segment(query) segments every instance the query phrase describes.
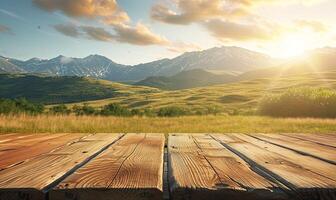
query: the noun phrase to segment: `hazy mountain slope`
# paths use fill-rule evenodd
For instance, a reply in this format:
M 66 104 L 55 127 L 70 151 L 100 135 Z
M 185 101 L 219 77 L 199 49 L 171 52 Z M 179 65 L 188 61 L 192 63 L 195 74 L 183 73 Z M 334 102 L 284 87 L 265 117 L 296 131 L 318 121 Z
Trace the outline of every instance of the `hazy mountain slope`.
M 153 87 L 162 89 L 171 90 L 185 89 L 190 88 L 220 84 L 231 82 L 235 80 L 237 77 L 229 74 L 222 74 L 220 75 L 211 73 L 201 69 L 194 69 L 192 70 L 184 71 L 177 74 L 173 76 L 167 77 L 160 76 L 150 77 L 136 83 L 136 85 L 140 85 Z
M 218 48 L 214 48 L 202 51 L 191 52 L 182 54 L 182 55 L 172 59 L 165 59 L 149 63 L 133 66 L 129 68 L 126 77 L 122 77 L 127 80 L 139 80 L 155 76 L 172 76 L 180 72 L 195 69 L 200 69 L 227 72 L 236 72 L 241 73 L 256 69 L 273 66 L 279 63 L 279 61 L 271 58 L 269 56 L 238 47 L 222 47 Z
M 289 61 L 276 67 L 267 68 L 249 71 L 238 76 L 238 80 L 248 80 L 260 78 L 284 77 L 288 76 L 297 75 L 301 75 L 309 73 L 325 72 L 329 72 L 336 71 L 336 48 L 323 48 L 321 49 L 317 49 L 313 51 L 308 52 L 303 56 Z
M 26 75 L 0 74 L 0 98 L 17 98 L 24 97 L 32 101 L 50 104 L 55 103 L 78 102 L 82 101 L 102 99 L 120 96 L 126 96 L 130 93 L 134 94 L 138 93 L 154 92 L 155 90 L 149 88 L 130 86 L 117 83 L 106 82 L 90 78 L 76 77 L 60 77 L 54 76 L 54 77 L 31 75 Z
M 21 73 L 25 71 L 23 70 L 14 64 L 13 64 L 6 59 L 8 58 L 2 57 L 0 55 L 0 73 Z
M 319 49 L 309 52 L 304 56 L 291 60 L 281 64 L 276 67 L 270 67 L 252 70 L 235 76 L 229 74 L 217 75 L 211 73 L 203 70 L 189 70 L 181 72 L 173 76 L 152 76 L 136 83 L 138 85 L 144 85 L 164 89 L 172 90 L 198 87 L 233 82 L 263 78 L 274 78 L 285 77 L 295 75 L 303 75 L 309 73 L 336 71 L 336 49 L 330 48 L 322 48 L 324 49 Z
M 119 73 L 120 69 L 123 66 L 113 62 L 107 58 L 102 56 L 96 55 L 91 55 L 84 58 L 72 58 L 63 56 L 59 56 L 55 58 L 48 60 L 43 60 L 35 58 L 29 60 L 25 62 L 21 63 L 20 67 L 31 73 L 40 73 L 52 75 L 65 76 L 84 76 L 82 77 L 89 76 L 99 78 L 105 78 L 105 75 L 111 71 L 115 73 Z

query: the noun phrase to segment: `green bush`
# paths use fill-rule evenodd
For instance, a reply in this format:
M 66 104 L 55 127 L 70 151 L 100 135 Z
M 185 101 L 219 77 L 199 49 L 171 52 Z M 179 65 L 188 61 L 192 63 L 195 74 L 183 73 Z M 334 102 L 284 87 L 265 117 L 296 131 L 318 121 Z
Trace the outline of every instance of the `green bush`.
M 74 105 L 72 109 L 75 114 L 80 116 L 81 115 L 93 115 L 97 114 L 97 112 L 95 108 L 86 104 L 81 105 L 83 106 Z
M 158 116 L 161 117 L 175 117 L 179 116 L 188 115 L 189 113 L 188 111 L 182 108 L 174 106 L 169 106 L 171 107 L 164 107 L 159 109 L 157 113 Z
M 314 88 L 306 87 L 304 88 L 296 88 L 290 89 L 278 95 L 270 95 L 265 97 L 262 101 L 260 105 L 259 110 L 260 114 L 265 115 L 279 117 L 311 117 L 332 118 L 336 118 L 336 91 L 331 89 L 319 88 Z
M 71 113 L 71 109 L 70 111 L 64 104 L 59 104 L 61 105 L 57 105 L 50 108 L 50 112 L 53 114 L 56 114 L 67 115 Z
M 132 115 L 132 112 L 128 109 L 120 105 L 115 103 L 111 103 L 103 107 L 100 113 L 101 115 L 110 116 L 130 116 Z M 133 114 L 135 114 L 139 112 L 137 111 L 133 111 L 134 112 Z
M 33 103 L 23 98 L 18 98 L 20 99 L 0 99 L 0 114 L 19 114 L 23 113 L 33 115 L 39 114 L 43 113 L 44 109 L 44 105 L 40 104 Z

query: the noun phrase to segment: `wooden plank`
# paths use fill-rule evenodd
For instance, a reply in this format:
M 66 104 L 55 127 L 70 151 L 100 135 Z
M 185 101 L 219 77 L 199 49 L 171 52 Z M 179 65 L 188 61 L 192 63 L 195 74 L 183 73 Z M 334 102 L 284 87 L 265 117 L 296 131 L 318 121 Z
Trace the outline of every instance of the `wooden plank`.
M 87 137 L 66 145 L 51 152 L 33 158 L 19 165 L 0 171 L 0 199 L 22 199 L 22 196 L 26 199 L 43 200 L 46 191 L 61 179 L 88 161 L 94 156 L 99 153 L 118 139 L 121 136 L 117 134 L 94 134 Z
M 42 154 L 47 153 L 54 149 L 67 144 L 67 143 L 72 142 L 80 138 L 85 136 L 85 134 L 58 134 L 40 135 L 34 134 L 36 135 L 24 136 L 19 136 L 15 139 L 5 143 L 0 144 L 0 171 L 17 164 L 33 158 L 37 156 Z
M 255 134 L 253 136 L 259 139 L 278 145 L 282 147 L 288 148 L 292 150 L 295 150 L 303 154 L 312 156 L 313 157 L 320 159 L 333 164 L 336 164 L 336 149 L 332 147 L 327 146 L 318 144 L 313 142 L 295 138 L 286 136 L 285 135 L 275 134 Z
M 336 134 L 332 135 L 333 134 L 299 134 L 287 133 L 281 135 L 285 135 L 289 137 L 293 137 L 299 139 L 308 141 L 313 142 L 318 144 L 327 146 L 336 148 Z
M 0 151 L 2 151 L 6 149 L 14 149 L 24 147 L 31 146 L 44 141 L 62 136 L 67 134 L 32 134 L 24 135 L 18 134 L 20 135 L 16 135 L 11 138 L 7 138 L 4 142 L 0 143 Z
M 170 177 L 170 190 L 173 199 L 261 199 L 286 199 L 287 195 L 282 192 L 281 186 L 265 178 L 251 170 L 250 166 L 237 156 L 224 147 L 208 135 L 201 134 L 189 135 L 173 134 L 169 136 L 168 145 Z
M 317 174 L 320 174 L 334 181 L 336 181 L 336 169 L 336 165 L 328 163 L 312 157 L 310 156 L 303 155 L 291 150 L 274 145 L 264 141 L 262 141 L 248 135 L 239 134 L 235 134 L 233 135 L 242 140 L 247 141 L 261 148 L 266 149 L 272 152 L 280 154 L 285 157 L 287 158 L 285 159 L 291 162 L 296 163 L 297 163 L 304 168 L 313 172 Z
M 294 199 L 310 199 L 313 197 L 317 197 L 313 199 L 335 199 L 336 195 L 336 181 L 326 176 L 311 170 L 311 168 L 306 168 L 309 164 L 313 165 L 313 163 L 302 164 L 305 160 L 302 155 L 297 154 L 297 159 L 294 158 L 290 159 L 291 155 L 286 155 L 288 149 L 281 150 L 280 148 L 272 149 L 275 146 L 263 146 L 259 144 L 252 143 L 250 138 L 238 137 L 232 133 L 227 135 L 216 135 L 214 136 L 230 149 L 235 152 L 246 160 L 260 168 L 262 170 L 266 172 L 291 189 L 292 195 L 294 195 Z
M 163 134 L 128 134 L 100 155 L 68 177 L 50 192 L 50 200 L 62 200 L 69 196 L 73 199 L 82 200 L 100 199 L 98 200 L 119 199 L 162 199 L 163 195 L 162 192 L 163 156 L 165 139 Z
M 6 135 L 1 135 L 0 140 L 0 146 L 2 145 L 9 144 L 14 141 L 21 140 L 25 138 L 28 138 L 37 136 L 39 134 L 4 134 Z M 39 135 L 42 136 L 47 134 Z

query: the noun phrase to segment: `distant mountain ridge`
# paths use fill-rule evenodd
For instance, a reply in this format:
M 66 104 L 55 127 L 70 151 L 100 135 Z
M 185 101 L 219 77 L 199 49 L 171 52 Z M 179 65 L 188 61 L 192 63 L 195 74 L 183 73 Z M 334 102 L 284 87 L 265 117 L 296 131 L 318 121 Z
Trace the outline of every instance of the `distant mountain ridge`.
M 272 78 L 277 79 L 281 77 L 286 77 L 294 75 L 302 75 L 311 73 L 336 71 L 336 49 L 330 48 L 323 48 L 308 52 L 305 56 L 279 64 L 278 66 L 252 70 L 239 74 L 234 75 L 226 73 L 222 74 L 215 74 L 210 71 L 202 70 L 203 69 L 187 70 L 172 76 L 151 76 L 134 84 L 137 85 L 148 86 L 168 90 L 174 90 L 191 88 L 221 84 L 264 78 Z
M 158 60 L 153 62 L 136 65 L 133 66 L 118 64 L 103 56 L 97 55 L 93 55 L 83 58 L 73 58 L 61 56 L 51 59 L 43 59 L 33 58 L 26 61 L 21 61 L 16 59 L 6 58 L 1 58 L 6 61 L 6 64 L 0 62 L 0 69 L 4 72 L 12 73 L 20 72 L 45 74 L 55 76 L 86 76 L 115 81 L 139 81 L 152 76 L 172 76 L 181 72 L 194 69 L 199 69 L 219 71 L 233 71 L 239 73 L 254 70 L 275 65 L 279 62 L 264 54 L 237 47 L 217 47 L 208 50 L 185 53 L 175 58 Z
M 286 61 L 271 58 L 270 56 L 245 49 L 237 47 L 217 47 L 208 50 L 185 53 L 173 59 L 163 59 L 147 63 L 132 66 L 128 65 L 118 64 L 103 56 L 97 55 L 91 55 L 84 58 L 71 58 L 62 55 L 51 59 L 44 59 L 34 58 L 24 61 L 3 57 L 0 56 L 0 73 L 25 73 L 44 74 L 50 76 L 68 76 L 91 77 L 120 82 L 131 82 L 139 83 L 139 81 L 143 83 L 153 84 L 155 79 L 159 82 L 164 79 L 165 84 L 170 84 L 167 78 L 176 81 L 175 75 L 185 71 L 191 71 L 195 69 L 200 69 L 207 72 L 218 72 L 226 74 L 235 74 L 239 76 L 239 80 L 243 80 L 257 78 L 271 77 L 283 71 L 287 73 L 294 73 L 308 69 L 307 67 L 317 66 L 326 70 L 336 68 L 336 49 L 328 47 L 314 50 L 307 52 L 307 56 L 297 59 Z M 202 81 L 206 85 L 211 84 L 211 81 L 205 81 L 206 77 L 214 76 L 211 74 L 206 74 L 197 80 L 192 80 L 198 87 Z M 224 83 L 229 82 L 232 77 L 226 77 L 228 80 L 220 78 Z M 181 86 L 171 86 L 175 88 L 183 87 L 187 84 L 180 81 Z M 186 79 L 191 80 L 189 75 Z M 187 75 L 185 73 L 182 77 Z
M 202 69 L 193 69 L 191 70 L 183 71 L 175 75 L 167 77 L 163 76 L 159 76 L 149 77 L 134 84 L 136 85 L 153 87 L 168 90 L 173 90 L 186 89 L 190 88 L 208 86 L 212 85 L 228 83 L 233 82 L 237 80 L 237 76 L 225 73 L 220 74 L 216 74 L 206 71 Z

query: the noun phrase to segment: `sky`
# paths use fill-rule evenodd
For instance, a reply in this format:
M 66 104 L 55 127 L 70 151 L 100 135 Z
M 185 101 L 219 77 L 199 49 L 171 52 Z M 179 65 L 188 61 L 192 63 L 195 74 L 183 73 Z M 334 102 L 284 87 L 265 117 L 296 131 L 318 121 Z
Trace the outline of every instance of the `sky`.
M 148 62 L 164 58 L 171 58 L 190 51 L 197 51 L 220 46 L 237 46 L 264 53 L 277 58 L 288 58 L 299 55 L 310 49 L 336 46 L 336 0 L 330 0 L 70 0 L 0 0 L 0 55 L 24 60 L 36 57 L 44 59 L 48 59 L 61 55 L 72 57 L 85 57 L 92 54 L 97 54 L 105 56 L 118 63 L 131 65 Z

